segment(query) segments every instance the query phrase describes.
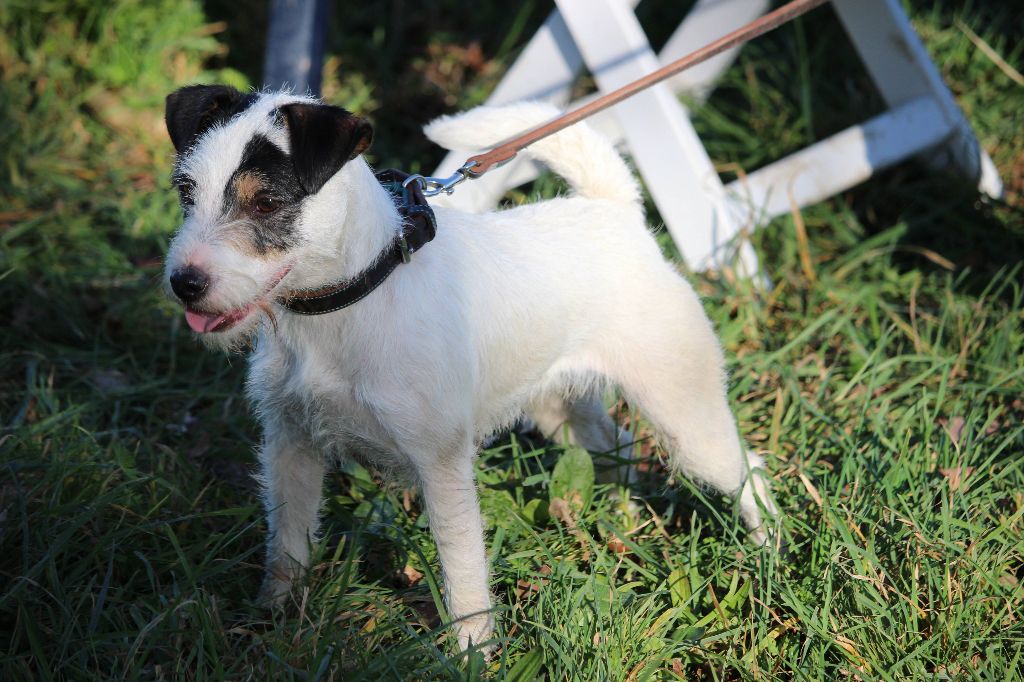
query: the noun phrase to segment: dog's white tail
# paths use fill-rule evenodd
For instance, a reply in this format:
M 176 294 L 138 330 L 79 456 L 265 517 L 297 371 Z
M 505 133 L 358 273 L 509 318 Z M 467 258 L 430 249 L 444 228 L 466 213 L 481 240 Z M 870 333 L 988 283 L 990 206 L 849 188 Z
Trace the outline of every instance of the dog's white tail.
M 566 180 L 575 193 L 586 198 L 628 202 L 640 202 L 640 189 L 630 169 L 608 141 L 584 123 L 579 123 L 534 144 L 523 152 L 541 161 Z M 503 106 L 482 106 L 460 114 L 438 118 L 425 126 L 424 131 L 429 139 L 449 150 L 466 151 L 468 157 L 472 152 L 493 148 L 503 141 L 553 119 L 561 112 L 553 106 L 537 102 L 525 102 Z

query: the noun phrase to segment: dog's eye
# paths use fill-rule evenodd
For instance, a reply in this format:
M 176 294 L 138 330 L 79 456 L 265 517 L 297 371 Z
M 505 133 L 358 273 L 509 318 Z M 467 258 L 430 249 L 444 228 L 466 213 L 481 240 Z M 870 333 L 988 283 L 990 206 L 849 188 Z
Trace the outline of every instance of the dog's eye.
M 277 211 L 280 207 L 280 202 L 276 199 L 264 193 L 259 193 L 255 198 L 253 204 L 257 212 L 261 214 L 268 214 Z
M 194 201 L 193 192 L 196 185 L 190 180 L 183 180 L 178 183 L 176 187 L 182 204 L 186 206 L 194 206 Z

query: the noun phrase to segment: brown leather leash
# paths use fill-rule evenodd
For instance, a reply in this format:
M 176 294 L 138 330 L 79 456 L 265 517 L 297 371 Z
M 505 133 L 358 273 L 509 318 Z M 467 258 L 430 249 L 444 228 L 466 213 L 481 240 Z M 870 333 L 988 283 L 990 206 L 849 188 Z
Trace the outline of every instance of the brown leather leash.
M 732 48 L 764 34 L 827 2 L 827 0 L 793 0 L 783 6 L 642 78 L 604 95 L 579 108 L 561 115 L 549 122 L 531 129 L 491 150 L 471 157 L 450 178 L 437 178 L 414 175 L 405 181 L 419 183 L 425 196 L 435 196 L 439 194 L 451 194 L 455 186 L 468 178 L 477 178 L 492 169 L 510 161 L 521 151 L 530 145 L 616 104 L 649 87 Z
M 436 222 L 426 197 L 452 193 L 454 187 L 468 178 L 477 178 L 493 168 L 508 162 L 526 147 L 621 101 L 644 89 L 726 50 L 759 36 L 826 2 L 826 0 L 793 0 L 782 7 L 696 51 L 646 76 L 599 98 L 588 104 L 522 134 L 488 152 L 471 157 L 448 179 L 409 175 L 396 171 L 382 171 L 377 178 L 395 199 L 403 227 L 394 240 L 370 266 L 353 277 L 333 282 L 313 290 L 292 291 L 277 302 L 294 313 L 305 315 L 321 315 L 345 308 L 363 299 L 383 283 L 400 264 L 409 263 L 412 255 L 432 240 L 436 232 Z

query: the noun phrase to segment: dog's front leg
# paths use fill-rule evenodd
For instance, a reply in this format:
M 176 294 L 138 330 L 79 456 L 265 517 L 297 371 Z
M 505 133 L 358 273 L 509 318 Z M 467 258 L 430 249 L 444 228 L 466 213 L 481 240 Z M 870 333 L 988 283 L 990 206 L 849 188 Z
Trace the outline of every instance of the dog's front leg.
M 290 590 L 293 580 L 299 577 L 309 564 L 310 545 L 315 539 L 319 519 L 325 466 L 320 456 L 301 438 L 297 438 L 287 430 L 273 431 L 268 429 L 259 456 L 264 503 L 268 514 L 268 533 L 266 572 L 259 599 L 264 604 L 276 604 L 282 602 Z
M 453 457 L 447 454 L 417 467 L 422 494 L 432 533 L 437 546 L 444 579 L 447 608 L 456 629 L 459 644 L 462 650 L 486 641 L 491 635 L 494 626 L 488 582 L 488 569 L 484 543 L 483 528 L 473 470 L 473 447 L 467 444 Z

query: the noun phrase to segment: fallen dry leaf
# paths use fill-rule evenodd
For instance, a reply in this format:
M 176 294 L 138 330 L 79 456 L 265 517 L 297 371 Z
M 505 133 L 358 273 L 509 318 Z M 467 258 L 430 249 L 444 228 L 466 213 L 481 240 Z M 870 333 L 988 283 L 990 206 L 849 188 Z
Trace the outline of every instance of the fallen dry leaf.
M 424 574 L 410 565 L 407 565 L 398 572 L 398 582 L 404 587 L 414 586 L 423 578 Z
M 836 643 L 848 653 L 857 662 L 859 666 L 866 667 L 866 661 L 857 649 L 853 641 L 841 634 L 836 634 L 835 639 Z
M 628 547 L 620 538 L 613 534 L 608 538 L 606 545 L 609 551 L 616 554 L 623 554 L 628 552 Z
M 823 506 L 823 502 L 819 492 L 804 473 L 798 471 L 798 476 L 807 491 L 819 508 Z
M 23 418 L 25 423 L 30 424 L 36 422 L 38 418 L 36 408 L 38 402 L 36 396 L 31 396 L 27 403 L 27 407 L 25 408 Z
M 942 418 L 938 420 L 938 424 L 944 428 L 954 443 L 959 445 L 965 426 L 965 419 L 961 416 L 954 416 L 949 419 Z
M 519 579 L 516 584 L 517 586 L 515 592 L 517 598 L 521 599 L 527 595 L 538 593 L 541 588 L 541 584 L 528 581 L 524 579 Z
M 962 467 L 942 468 L 939 469 L 940 474 L 948 480 L 951 491 L 957 491 L 963 485 L 966 490 L 966 479 L 971 476 L 976 469 L 975 467 Z
M 561 498 L 554 497 L 549 506 L 549 514 L 560 521 L 570 531 L 577 541 L 582 551 L 582 557 L 583 561 L 589 561 L 590 557 L 590 550 L 588 547 L 588 539 L 585 533 L 577 525 L 570 503 Z
M 534 582 L 524 579 L 517 580 L 517 586 L 515 591 L 516 595 L 520 599 L 529 594 L 534 594 L 540 591 L 541 587 L 549 582 L 546 578 L 541 578 L 538 582 Z M 543 576 L 549 576 L 552 572 L 552 568 L 547 564 L 543 564 L 537 571 Z
M 571 506 L 567 501 L 561 498 L 556 497 L 551 500 L 549 507 L 549 514 L 563 523 L 568 529 L 576 529 L 576 523 Z
M 1015 576 L 1009 573 L 1004 573 L 997 578 L 997 583 L 1004 587 L 1014 589 L 1019 586 L 1020 582 Z

